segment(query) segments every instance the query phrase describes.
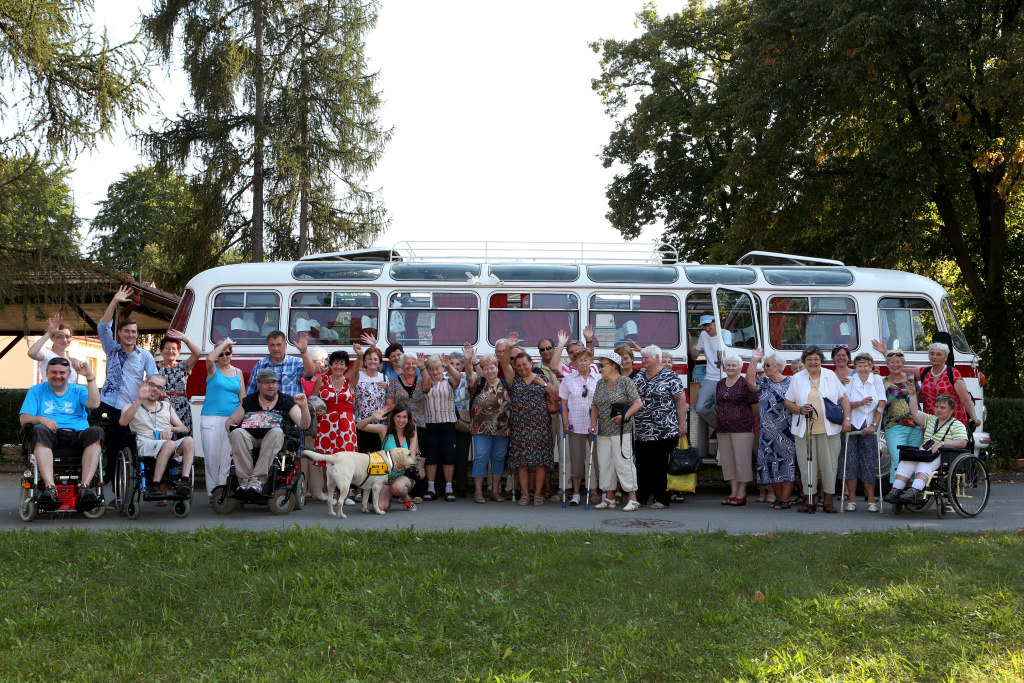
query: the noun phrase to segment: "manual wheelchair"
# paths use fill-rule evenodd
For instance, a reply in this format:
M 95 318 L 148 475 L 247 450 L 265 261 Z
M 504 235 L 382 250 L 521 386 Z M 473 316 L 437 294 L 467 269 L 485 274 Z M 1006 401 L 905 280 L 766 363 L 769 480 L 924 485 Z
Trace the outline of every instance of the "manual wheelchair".
M 305 476 L 300 470 L 299 453 L 301 448 L 300 431 L 292 424 L 286 433 L 283 448 L 271 461 L 268 472 L 268 479 L 262 490 L 237 489 L 239 482 L 236 475 L 234 461 L 230 467 L 227 482 L 213 487 L 211 502 L 214 511 L 219 514 L 228 514 L 238 507 L 244 508 L 246 504 L 266 505 L 274 515 L 287 515 L 294 509 L 303 509 L 305 504 L 306 488 Z M 253 449 L 253 462 L 258 460 L 260 451 L 258 447 Z
M 152 502 L 165 501 L 172 504 L 174 516 L 182 519 L 190 514 L 192 498 L 191 492 L 186 496 L 174 492 L 183 477 L 181 456 L 173 455 L 167 465 L 164 475 L 164 482 L 167 486 L 168 493 L 153 496 L 146 492 L 147 483 L 152 478 L 157 461 L 157 457 L 141 457 L 137 455 L 138 449 L 135 435 L 129 432 L 126 436 L 125 446 L 118 455 L 114 476 L 113 489 L 115 505 L 119 513 L 132 520 L 138 519 L 141 514 L 141 501 Z M 193 464 L 188 479 L 194 485 L 195 480 Z
M 973 433 L 975 427 L 971 424 L 968 428 L 968 443 L 966 449 L 944 448 L 939 450 L 940 463 L 936 471 L 932 473 L 924 489 L 924 501 L 920 504 L 892 503 L 893 514 L 901 514 L 905 509 L 912 512 L 924 512 L 934 505 L 938 518 L 944 518 L 946 514 L 946 501 L 961 517 L 975 517 L 983 511 L 987 504 L 990 493 L 990 482 L 986 465 L 987 453 L 975 455 Z M 900 446 L 901 461 L 919 450 L 908 446 Z
M 44 489 L 44 484 L 39 474 L 38 464 L 30 447 L 29 436 L 32 427 L 22 427 L 22 452 L 26 466 L 20 490 L 19 518 L 26 522 L 34 521 L 38 514 L 73 513 L 79 512 L 76 507 L 82 484 L 80 480 L 82 467 L 83 450 L 75 445 L 72 430 L 58 429 L 53 450 L 53 477 L 57 490 L 56 501 L 50 502 L 38 500 Z M 104 469 L 105 450 L 101 448 L 96 480 L 91 488 L 98 495 L 98 506 L 80 513 L 88 519 L 98 519 L 106 513 L 106 502 L 103 497 L 103 484 L 101 480 Z

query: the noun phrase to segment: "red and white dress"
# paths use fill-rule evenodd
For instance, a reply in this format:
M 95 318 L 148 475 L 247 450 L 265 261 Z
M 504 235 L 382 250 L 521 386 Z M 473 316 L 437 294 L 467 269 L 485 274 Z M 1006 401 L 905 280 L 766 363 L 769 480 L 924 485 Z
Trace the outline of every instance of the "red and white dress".
M 931 367 L 924 367 L 922 374 L 922 379 L 920 391 L 924 412 L 935 415 L 935 401 L 941 394 L 949 394 L 956 403 L 955 418 L 964 424 L 968 424 L 968 417 L 966 409 L 961 403 L 960 399 L 949 380 L 947 367 L 943 367 L 941 372 L 937 377 L 933 373 Z M 958 370 L 954 368 L 952 372 L 954 383 L 962 378 Z
M 319 420 L 316 447 L 317 451 L 330 454 L 346 451 L 357 451 L 356 433 L 353 404 L 354 393 L 346 376 L 339 391 L 335 389 L 329 376 L 324 375 L 319 396 L 326 403 L 327 411 Z

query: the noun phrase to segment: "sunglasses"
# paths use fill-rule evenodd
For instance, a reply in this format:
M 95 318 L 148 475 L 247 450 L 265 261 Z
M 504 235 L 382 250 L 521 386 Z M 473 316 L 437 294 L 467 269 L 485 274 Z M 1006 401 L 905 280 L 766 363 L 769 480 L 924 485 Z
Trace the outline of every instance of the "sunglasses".
M 545 347 L 539 347 L 539 351 L 544 352 L 546 352 L 554 349 L 554 346 L 547 346 Z
M 220 355 L 223 356 L 231 356 L 233 352 L 229 350 L 225 350 L 227 351 L 222 351 Z
M 582 397 L 585 398 L 588 396 L 589 390 L 589 386 L 585 384 L 582 393 Z
M 70 367 L 70 363 L 67 359 L 61 358 L 53 358 L 48 361 L 47 366 L 54 365 L 59 365 L 67 367 Z
M 886 358 L 894 357 L 895 356 L 904 357 L 904 353 L 903 352 L 898 350 L 893 350 L 895 351 L 890 351 L 886 353 Z
M 843 344 L 835 344 L 832 349 L 844 349 L 848 350 L 849 348 L 847 345 Z

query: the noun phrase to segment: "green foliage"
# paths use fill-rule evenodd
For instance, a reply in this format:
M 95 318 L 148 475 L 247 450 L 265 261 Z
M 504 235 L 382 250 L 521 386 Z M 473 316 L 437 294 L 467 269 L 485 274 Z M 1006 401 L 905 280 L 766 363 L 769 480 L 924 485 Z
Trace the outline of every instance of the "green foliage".
M 1024 674 L 1024 605 L 1018 588 L 1024 578 L 1024 537 L 1010 533 L 959 535 L 905 532 L 832 535 L 777 533 L 759 537 L 698 534 L 627 534 L 522 532 L 506 529 L 440 533 L 401 529 L 382 532 L 346 531 L 332 521 L 330 527 L 264 532 L 220 528 L 175 534 L 133 528 L 111 531 L 6 532 L 0 535 L 0 561 L 4 562 L 0 608 L 9 616 L 0 632 L 0 664 L 24 677 L 77 678 L 100 681 L 166 680 L 537 681 L 913 681 L 1010 682 Z
M 1019 459 L 1024 458 L 1024 399 L 985 398 L 985 407 L 988 415 L 984 425 L 992 440 L 992 451 L 995 456 L 1001 459 Z
M 252 250 L 253 258 L 292 258 L 308 247 L 329 250 L 369 244 L 386 222 L 377 196 L 365 189 L 365 176 L 375 165 L 391 131 L 382 131 L 375 115 L 381 101 L 374 89 L 376 75 L 367 72 L 362 37 L 376 21 L 376 3 L 347 0 L 234 0 L 224 3 L 160 0 L 142 23 L 164 62 L 172 61 L 176 44 L 180 46 L 192 100 L 190 110 L 141 136 L 145 150 L 161 167 L 200 168 L 192 180 L 217 241 L 226 249 Z
M 16 444 L 20 446 L 21 442 L 19 417 L 21 408 L 28 389 L 0 389 L 0 446 L 11 444 Z
M 957 308 L 975 313 L 975 325 L 993 339 L 993 352 L 986 356 L 993 392 L 1011 394 L 1021 390 L 1022 367 L 1014 350 L 1024 339 L 1024 316 L 1014 304 L 1024 283 L 1019 179 L 1024 168 L 1024 93 L 1018 56 L 1024 47 L 1022 8 L 1017 0 L 904 3 L 882 0 L 726 0 L 708 8 L 695 0 L 680 12 L 660 19 L 651 6 L 638 16 L 647 32 L 631 42 L 596 42 L 604 74 L 594 82 L 613 114 L 635 103 L 605 147 L 605 162 L 628 165 L 608 189 L 612 223 L 629 238 L 659 219 L 666 223 L 665 239 L 682 244 L 684 253 L 730 262 L 747 250 L 760 249 L 839 258 L 852 265 L 907 269 L 931 276 L 964 293 Z
M 111 185 L 90 228 L 94 236 L 93 255 L 98 261 L 134 276 L 141 281 L 153 281 L 159 287 L 168 291 L 181 292 L 191 277 L 205 269 L 218 265 L 226 249 L 219 237 L 219 231 L 209 230 L 200 198 L 187 178 L 173 170 L 162 170 L 152 167 L 137 166 L 134 170 L 123 173 L 121 179 Z

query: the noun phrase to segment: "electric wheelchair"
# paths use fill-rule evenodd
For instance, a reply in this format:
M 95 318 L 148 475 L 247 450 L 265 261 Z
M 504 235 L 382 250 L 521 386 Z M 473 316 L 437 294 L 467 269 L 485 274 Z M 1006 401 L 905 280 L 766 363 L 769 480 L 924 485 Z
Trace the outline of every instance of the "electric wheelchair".
M 230 466 L 227 482 L 213 487 L 211 502 L 214 511 L 219 514 L 228 514 L 236 508 L 244 508 L 247 504 L 266 505 L 274 515 L 287 515 L 294 509 L 302 510 L 305 504 L 306 488 L 305 476 L 300 469 L 300 461 L 298 455 L 302 446 L 300 439 L 301 431 L 293 424 L 289 423 L 282 449 L 271 461 L 268 472 L 268 479 L 261 490 L 238 489 L 239 482 L 236 475 L 234 461 Z M 253 449 L 253 462 L 258 460 L 260 451 L 258 447 Z
M 39 500 L 45 486 L 39 474 L 38 464 L 30 447 L 29 436 L 32 426 L 22 428 L 22 451 L 26 467 L 20 489 L 19 518 L 26 522 L 34 521 L 38 514 L 69 513 L 79 512 L 76 506 L 82 486 L 81 477 L 83 450 L 75 445 L 75 431 L 68 429 L 57 429 L 53 450 L 53 476 L 56 487 L 56 500 L 51 501 Z M 106 502 L 103 497 L 103 482 L 99 481 L 104 471 L 105 450 L 101 448 L 97 473 L 91 489 L 97 494 L 98 502 L 95 507 L 80 512 L 88 519 L 98 519 L 106 513 Z
M 172 504 L 174 515 L 179 518 L 187 517 L 190 513 L 192 500 L 192 490 L 187 496 L 176 493 L 177 487 L 183 477 L 181 456 L 174 454 L 167 465 L 164 475 L 164 482 L 167 486 L 168 494 L 152 495 L 146 491 L 146 486 L 153 476 L 157 457 L 141 457 L 137 455 L 138 451 L 136 436 L 131 432 L 126 438 L 126 445 L 118 455 L 114 476 L 113 488 L 115 505 L 119 513 L 132 520 L 138 519 L 141 514 L 141 503 L 164 501 Z M 188 475 L 188 480 L 194 485 L 194 463 Z
M 974 425 L 968 425 L 968 443 L 965 449 L 945 448 L 939 449 L 940 465 L 930 476 L 923 493 L 924 498 L 921 504 L 897 503 L 892 504 L 893 514 L 900 514 L 905 510 L 918 513 L 926 511 L 934 505 L 937 516 L 944 519 L 946 512 L 946 501 L 961 517 L 975 517 L 983 511 L 987 504 L 990 493 L 990 483 L 986 463 L 988 453 L 974 454 Z M 914 460 L 920 450 L 910 446 L 900 446 L 900 460 Z

